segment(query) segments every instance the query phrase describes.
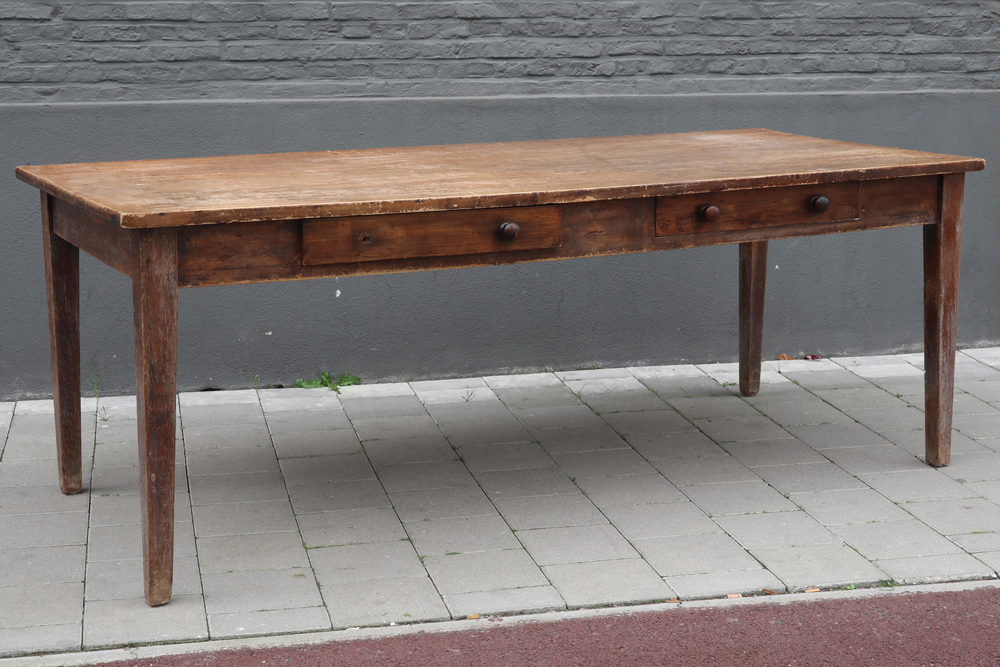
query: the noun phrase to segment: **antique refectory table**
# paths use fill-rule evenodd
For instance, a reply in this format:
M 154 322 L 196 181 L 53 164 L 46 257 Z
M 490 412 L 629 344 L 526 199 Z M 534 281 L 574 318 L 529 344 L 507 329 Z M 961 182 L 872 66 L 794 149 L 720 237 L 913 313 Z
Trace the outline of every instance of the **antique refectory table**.
M 950 454 L 961 223 L 965 172 L 984 169 L 983 160 L 863 145 L 753 129 L 679 134 L 18 167 L 17 177 L 41 190 L 41 199 L 60 486 L 66 494 L 81 491 L 81 390 L 79 328 L 79 249 L 132 278 L 133 291 L 145 597 L 151 606 L 168 602 L 172 584 L 178 288 L 491 265 L 739 243 L 739 385 L 745 395 L 759 390 L 767 242 L 773 239 L 912 225 L 923 225 L 926 461 L 933 466 L 947 465 Z

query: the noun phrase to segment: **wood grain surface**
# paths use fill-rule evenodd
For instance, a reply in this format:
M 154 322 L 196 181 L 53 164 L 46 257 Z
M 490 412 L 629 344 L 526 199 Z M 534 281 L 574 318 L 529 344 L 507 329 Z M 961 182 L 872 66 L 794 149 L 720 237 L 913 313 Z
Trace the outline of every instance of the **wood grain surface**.
M 17 167 L 19 179 L 127 229 L 238 222 L 556 204 L 607 199 L 640 198 L 735 189 L 862 180 L 982 170 L 983 160 L 812 138 L 759 129 L 673 134 L 359 150 Z

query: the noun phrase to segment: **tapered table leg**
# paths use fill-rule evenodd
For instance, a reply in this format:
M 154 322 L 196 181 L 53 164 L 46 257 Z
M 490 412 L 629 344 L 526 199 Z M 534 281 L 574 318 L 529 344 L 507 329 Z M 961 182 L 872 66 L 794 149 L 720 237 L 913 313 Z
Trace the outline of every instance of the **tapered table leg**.
M 924 261 L 925 414 L 925 448 L 926 462 L 934 466 L 946 466 L 950 461 L 952 417 L 954 396 L 954 369 L 956 348 L 957 311 L 959 280 L 962 212 L 964 191 L 964 173 L 943 175 L 941 222 L 923 227 Z
M 79 249 L 56 235 L 53 229 L 52 210 L 53 201 L 51 196 L 42 191 L 41 204 L 51 361 L 59 482 L 61 490 L 68 495 L 82 491 L 80 351 L 79 300 Z
M 171 599 L 173 560 L 175 462 L 177 310 L 178 293 L 176 232 L 172 229 L 150 229 L 136 233 L 133 249 L 133 292 L 136 372 L 145 599 L 149 605 L 165 604 Z
M 759 393 L 762 352 L 764 305 L 767 265 L 768 241 L 743 242 L 739 246 L 739 384 L 741 393 L 748 396 Z

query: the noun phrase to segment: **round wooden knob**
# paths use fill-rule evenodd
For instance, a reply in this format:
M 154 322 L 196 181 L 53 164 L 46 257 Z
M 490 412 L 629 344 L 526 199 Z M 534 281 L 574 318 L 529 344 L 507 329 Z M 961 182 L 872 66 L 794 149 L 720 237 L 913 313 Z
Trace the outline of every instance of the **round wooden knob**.
M 507 241 L 513 241 L 517 239 L 520 232 L 520 228 L 518 224 L 513 222 L 504 222 L 499 227 L 498 233 L 501 239 Z
M 814 195 L 809 202 L 810 207 L 813 211 L 821 213 L 827 211 L 829 208 L 830 203 L 827 197 L 820 195 Z
M 716 205 L 702 205 L 699 210 L 699 217 L 703 220 L 709 222 L 717 222 L 721 217 L 721 211 Z

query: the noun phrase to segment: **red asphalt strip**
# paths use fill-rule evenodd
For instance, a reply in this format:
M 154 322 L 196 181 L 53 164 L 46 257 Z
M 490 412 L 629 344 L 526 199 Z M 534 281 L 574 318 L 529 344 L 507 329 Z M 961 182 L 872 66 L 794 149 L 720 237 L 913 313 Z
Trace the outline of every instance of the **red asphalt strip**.
M 484 619 L 480 630 L 408 635 L 372 640 L 351 640 L 295 647 L 223 650 L 109 663 L 105 667 L 211 667 L 308 666 L 313 667 L 423 665 L 466 667 L 482 665 L 525 666 L 632 666 L 669 665 L 757 667 L 832 665 L 914 666 L 1000 666 L 1000 588 L 992 587 L 956 592 L 892 594 L 857 598 L 775 604 L 768 603 L 627 613 L 561 621 L 520 623 L 504 627 L 502 620 Z

